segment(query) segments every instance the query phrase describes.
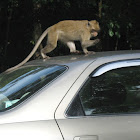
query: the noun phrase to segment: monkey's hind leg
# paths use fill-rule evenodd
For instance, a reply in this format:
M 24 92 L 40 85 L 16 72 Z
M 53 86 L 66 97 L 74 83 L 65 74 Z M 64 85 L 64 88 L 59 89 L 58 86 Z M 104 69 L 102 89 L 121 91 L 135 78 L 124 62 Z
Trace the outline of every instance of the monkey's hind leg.
M 70 50 L 70 53 L 77 54 L 81 53 L 79 52 L 81 51 L 76 50 L 76 47 L 74 42 L 68 42 L 66 43 Z
M 51 34 L 48 34 L 48 36 L 47 45 L 41 50 L 41 54 L 43 58 L 43 59 L 50 58 L 50 57 L 46 55 L 48 53 L 54 50 L 57 46 L 57 42 L 58 38 L 56 34 L 55 33 L 53 34 L 49 33 Z

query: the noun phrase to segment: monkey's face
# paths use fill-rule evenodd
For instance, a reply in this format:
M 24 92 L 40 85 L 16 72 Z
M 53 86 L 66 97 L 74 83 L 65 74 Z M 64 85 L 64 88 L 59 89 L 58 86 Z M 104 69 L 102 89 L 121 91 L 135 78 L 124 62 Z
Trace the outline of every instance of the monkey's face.
M 90 20 L 88 25 L 90 29 L 91 36 L 96 37 L 98 34 L 100 30 L 100 28 L 99 24 L 96 20 L 92 20 L 91 22 Z

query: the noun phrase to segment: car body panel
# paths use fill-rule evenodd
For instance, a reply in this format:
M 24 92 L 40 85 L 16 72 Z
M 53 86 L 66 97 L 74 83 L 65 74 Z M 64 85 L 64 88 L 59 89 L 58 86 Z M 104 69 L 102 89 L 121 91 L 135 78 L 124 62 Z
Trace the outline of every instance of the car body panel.
M 95 140 L 133 140 L 131 139 L 139 140 L 140 136 L 140 124 L 139 119 L 140 121 L 140 116 L 131 115 L 129 116 L 115 116 L 117 115 L 112 116 L 108 115 L 110 116 L 104 116 L 86 117 L 61 119 L 57 120 L 58 123 L 62 132 L 63 136 L 65 140 L 72 140 L 76 137 L 91 136 L 98 136 L 96 137 L 97 139 Z
M 135 54 L 136 55 L 139 55 L 140 51 L 140 50 L 125 50 L 121 51 L 115 51 L 99 52 L 94 53 L 96 54 L 82 55 L 68 55 L 62 56 L 52 57 L 49 59 L 43 59 L 30 61 L 24 65 L 40 65 L 53 64 L 66 65 L 70 67 L 73 65 L 77 64 L 78 67 L 82 62 L 82 64 L 86 62 L 86 63 L 89 62 L 93 61 L 100 58 L 101 58 L 103 62 L 104 60 L 103 58 L 107 57 L 111 59 L 110 60 L 111 62 L 113 57 L 117 57 L 119 60 L 119 57 L 121 57 L 120 60 L 123 56 L 123 58 L 128 55 L 133 58 Z
M 0 127 L 0 137 L 6 140 L 37 140 L 41 139 L 42 140 L 63 140 L 62 136 L 56 123 L 55 120 L 50 120 L 48 121 L 43 121 L 27 122 L 15 123 L 1 124 Z
M 22 139 L 39 139 L 39 137 L 43 140 L 43 139 L 54 140 L 60 140 L 62 139 L 69 140 L 129 140 L 136 139 L 134 140 L 139 140 L 140 136 L 140 121 L 139 123 L 140 116 L 139 114 L 119 115 L 98 115 L 91 117 L 69 117 L 65 114 L 68 108 L 75 97 L 77 93 L 86 81 L 91 74 L 101 66 L 107 63 L 129 59 L 140 59 L 140 51 L 126 51 L 104 52 L 97 53 L 94 55 L 76 55 L 56 57 L 52 58 L 48 60 L 37 60 L 26 63 L 25 65 L 43 65 L 54 64 L 67 66 L 68 69 L 56 79 L 29 98 L 17 106 L 5 112 L 0 112 L 0 133 L 3 138 L 6 134 L 10 134 L 4 140 L 17 140 L 20 138 L 16 136 L 23 136 Z

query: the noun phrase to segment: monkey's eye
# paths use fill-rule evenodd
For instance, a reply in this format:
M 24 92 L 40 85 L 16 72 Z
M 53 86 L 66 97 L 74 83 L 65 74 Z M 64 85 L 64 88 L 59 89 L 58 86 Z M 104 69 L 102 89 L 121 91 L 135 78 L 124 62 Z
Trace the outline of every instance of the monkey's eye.
M 88 26 L 90 26 L 90 23 L 88 21 Z

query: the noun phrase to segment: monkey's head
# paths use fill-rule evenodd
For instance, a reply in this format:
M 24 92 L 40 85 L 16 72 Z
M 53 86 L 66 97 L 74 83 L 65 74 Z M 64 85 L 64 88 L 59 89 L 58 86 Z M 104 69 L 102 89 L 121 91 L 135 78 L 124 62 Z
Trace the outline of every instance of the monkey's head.
M 90 29 L 91 36 L 96 37 L 100 31 L 100 27 L 98 22 L 96 20 L 92 20 L 88 22 L 88 25 Z

